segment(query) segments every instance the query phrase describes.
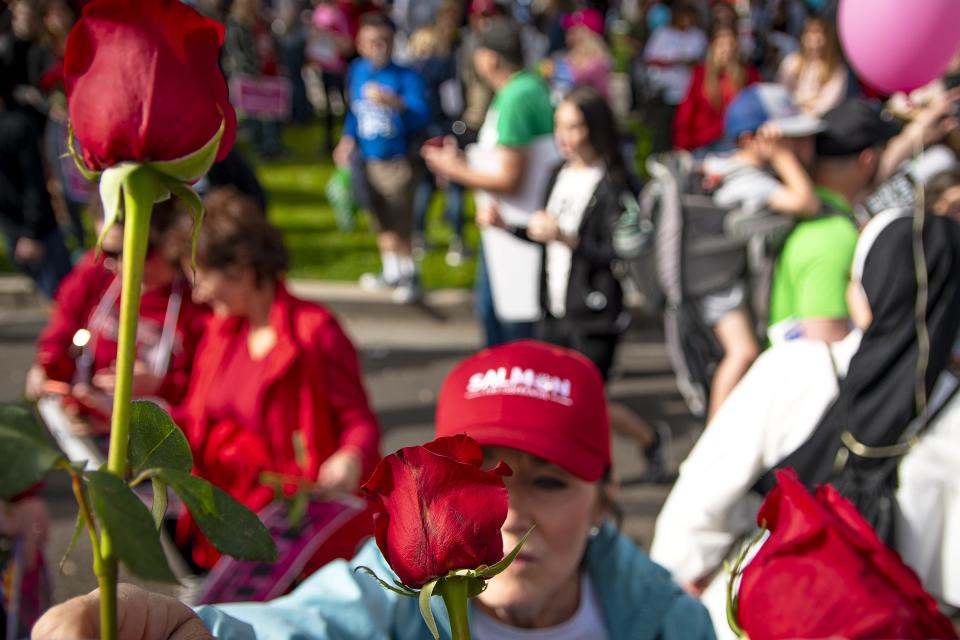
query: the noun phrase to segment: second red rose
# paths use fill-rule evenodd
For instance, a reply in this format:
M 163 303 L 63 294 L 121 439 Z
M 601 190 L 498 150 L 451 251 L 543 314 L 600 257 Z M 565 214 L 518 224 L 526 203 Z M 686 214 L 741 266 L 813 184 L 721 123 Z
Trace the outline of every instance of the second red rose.
M 404 448 L 384 458 L 363 488 L 374 501 L 378 511 L 375 516 L 375 533 L 378 546 L 388 563 L 403 583 L 412 588 L 419 588 L 434 578 L 446 575 L 450 571 L 495 564 L 505 556 L 500 529 L 507 516 L 508 494 L 501 476 L 511 474 L 509 467 L 501 464 L 491 471 L 481 469 L 483 457 L 481 446 L 469 437 L 461 435 L 441 438 L 421 446 Z

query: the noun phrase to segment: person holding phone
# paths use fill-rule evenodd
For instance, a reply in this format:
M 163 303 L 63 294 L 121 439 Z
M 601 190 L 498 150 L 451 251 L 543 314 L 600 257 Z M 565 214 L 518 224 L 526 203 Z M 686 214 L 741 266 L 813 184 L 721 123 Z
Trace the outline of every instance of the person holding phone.
M 38 338 L 36 360 L 27 375 L 25 396 L 33 401 L 51 395 L 60 397 L 78 435 L 104 435 L 108 434 L 114 384 L 119 322 L 123 226 L 118 222 L 106 232 L 100 250 L 89 250 L 58 289 L 48 324 Z M 177 238 L 186 231 L 187 218 L 176 199 L 155 204 L 151 219 L 150 239 L 143 274 L 143 292 L 137 339 L 137 357 L 134 370 L 133 397 L 155 399 L 170 407 L 178 405 L 185 395 L 193 358 L 208 312 L 207 306 L 192 302 L 190 285 L 180 271 L 182 241 Z M 99 235 L 103 224 L 101 210 L 95 232 Z

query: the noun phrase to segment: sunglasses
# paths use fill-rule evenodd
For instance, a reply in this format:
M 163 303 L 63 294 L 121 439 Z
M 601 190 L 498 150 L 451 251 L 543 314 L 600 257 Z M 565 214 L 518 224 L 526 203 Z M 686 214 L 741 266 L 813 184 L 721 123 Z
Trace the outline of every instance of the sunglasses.
M 100 247 L 100 254 L 106 259 L 118 260 L 122 258 L 123 252 L 122 246 L 115 248 Z M 150 239 L 147 246 L 146 257 L 149 258 L 155 253 L 158 243 Z

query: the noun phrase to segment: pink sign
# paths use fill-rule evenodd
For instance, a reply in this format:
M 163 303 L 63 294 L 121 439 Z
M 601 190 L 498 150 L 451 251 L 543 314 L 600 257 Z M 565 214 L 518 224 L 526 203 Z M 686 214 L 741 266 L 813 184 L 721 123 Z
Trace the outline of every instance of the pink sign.
M 251 118 L 263 118 L 277 120 L 286 120 L 289 116 L 291 104 L 291 83 L 287 78 L 279 76 L 265 76 L 257 78 L 252 76 L 236 75 L 230 79 L 230 100 L 240 116 Z

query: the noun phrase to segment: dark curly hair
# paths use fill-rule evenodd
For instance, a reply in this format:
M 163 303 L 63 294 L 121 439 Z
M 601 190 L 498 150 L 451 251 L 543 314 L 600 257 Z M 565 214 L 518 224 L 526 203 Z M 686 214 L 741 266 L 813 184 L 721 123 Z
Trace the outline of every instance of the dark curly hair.
M 279 230 L 269 223 L 255 201 L 233 187 L 220 187 L 210 191 L 204 200 L 206 210 L 196 246 L 196 264 L 202 268 L 223 271 L 236 267 L 249 267 L 254 271 L 256 285 L 273 284 L 284 274 L 289 264 L 289 255 Z

